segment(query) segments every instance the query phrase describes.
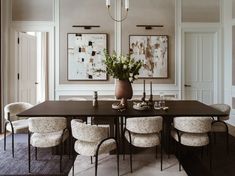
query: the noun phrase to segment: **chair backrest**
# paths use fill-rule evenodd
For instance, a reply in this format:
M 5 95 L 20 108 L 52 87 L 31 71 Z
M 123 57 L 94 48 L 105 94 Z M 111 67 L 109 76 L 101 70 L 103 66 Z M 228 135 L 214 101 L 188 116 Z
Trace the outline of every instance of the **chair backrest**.
M 66 118 L 62 117 L 33 117 L 28 119 L 29 127 L 29 131 L 35 133 L 49 133 L 56 132 L 64 130 L 67 126 L 67 122 Z
M 228 116 L 219 117 L 220 120 L 228 120 L 229 118 L 230 110 L 231 112 L 231 107 L 229 105 L 225 104 L 212 104 L 211 107 L 212 107 L 227 114 L 228 114 Z
M 156 133 L 162 130 L 162 117 L 160 116 L 156 116 L 154 117 L 140 117 L 128 118 L 126 121 L 126 128 L 130 131 L 134 133 L 147 134 L 152 133 Z
M 83 123 L 76 119 L 75 119 L 71 121 L 71 123 L 72 133 L 73 137 L 79 140 L 89 142 L 98 142 L 108 137 L 109 129 L 109 127 L 102 127 L 94 125 L 90 125 Z
M 33 105 L 29 103 L 25 102 L 16 102 L 8 104 L 4 107 L 4 118 L 7 119 L 8 119 L 8 113 L 10 113 L 10 115 L 9 120 L 14 121 L 20 119 L 16 116 L 19 112 L 20 113 L 32 107 L 33 107 Z
M 173 120 L 174 127 L 179 130 L 184 132 L 191 133 L 206 133 L 210 131 L 211 131 L 211 127 L 212 119 L 211 117 L 175 117 Z

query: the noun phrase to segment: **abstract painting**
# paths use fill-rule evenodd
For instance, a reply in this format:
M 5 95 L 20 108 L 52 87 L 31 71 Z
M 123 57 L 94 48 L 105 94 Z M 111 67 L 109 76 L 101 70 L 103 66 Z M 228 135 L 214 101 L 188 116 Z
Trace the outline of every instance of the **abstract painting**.
M 129 38 L 129 51 L 130 57 L 135 59 L 136 60 L 140 60 L 142 61 L 143 65 L 139 72 L 139 78 L 168 78 L 168 36 L 166 35 L 130 35 Z
M 68 54 L 68 80 L 107 80 L 106 65 L 105 67 L 104 61 L 105 57 L 104 56 L 104 49 L 107 49 L 107 34 L 96 34 L 74 33 L 68 33 L 68 46 L 67 50 Z

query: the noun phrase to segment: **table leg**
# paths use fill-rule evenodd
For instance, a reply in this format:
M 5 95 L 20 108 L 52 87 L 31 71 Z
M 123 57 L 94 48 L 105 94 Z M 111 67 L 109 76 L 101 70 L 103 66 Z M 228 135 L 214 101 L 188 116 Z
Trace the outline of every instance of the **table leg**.
M 170 144 L 171 134 L 171 125 L 173 118 L 174 117 L 169 117 L 170 116 L 166 117 L 163 117 L 163 121 L 164 137 L 164 147 L 165 145 L 164 149 L 167 154 L 171 154 L 172 152 Z

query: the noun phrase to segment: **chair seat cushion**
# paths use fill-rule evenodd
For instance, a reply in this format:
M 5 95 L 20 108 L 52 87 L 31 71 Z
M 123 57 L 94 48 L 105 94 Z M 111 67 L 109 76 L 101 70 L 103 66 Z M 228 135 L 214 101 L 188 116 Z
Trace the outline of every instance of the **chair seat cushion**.
M 160 140 L 159 135 L 158 133 L 142 134 L 134 133 L 130 132 L 131 136 L 131 144 L 137 147 L 151 147 L 156 146 L 160 144 Z M 129 134 L 127 130 L 125 133 L 125 137 L 130 144 Z
M 74 148 L 77 153 L 81 155 L 90 156 L 95 156 L 97 148 L 99 143 L 95 142 L 89 142 L 77 140 L 75 143 Z M 103 142 L 99 149 L 99 154 L 103 154 L 108 153 L 116 148 L 116 144 L 114 139 L 110 139 L 108 140 Z
M 209 143 L 209 138 L 207 134 L 208 133 L 190 133 L 180 132 L 181 138 L 181 144 L 188 146 L 192 146 L 196 147 L 208 145 Z M 171 131 L 171 136 L 178 142 L 179 142 L 177 132 L 174 130 Z
M 225 123 L 223 122 L 215 122 L 217 123 L 212 123 L 212 132 L 226 132 L 227 131 L 227 127 Z
M 14 133 L 27 133 L 28 131 L 28 120 L 26 119 L 22 119 L 24 120 L 17 120 L 12 122 L 13 127 L 14 129 Z M 12 132 L 11 126 L 9 122 L 6 127 L 7 131 L 8 131 Z
M 59 145 L 61 141 L 61 136 L 63 132 L 64 131 L 58 131 L 60 132 L 46 133 L 33 133 L 31 137 L 31 145 L 35 147 L 43 148 L 52 147 Z M 69 137 L 69 133 L 68 130 L 65 130 L 65 132 L 63 136 L 63 142 Z

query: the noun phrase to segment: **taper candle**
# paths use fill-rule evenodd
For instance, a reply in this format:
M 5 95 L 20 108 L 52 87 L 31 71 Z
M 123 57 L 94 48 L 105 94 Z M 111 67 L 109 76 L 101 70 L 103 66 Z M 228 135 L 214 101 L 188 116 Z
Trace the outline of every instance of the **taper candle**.
M 125 0 L 125 9 L 128 10 L 129 8 L 129 0 Z
M 106 0 L 106 7 L 109 7 L 110 5 L 110 0 Z

